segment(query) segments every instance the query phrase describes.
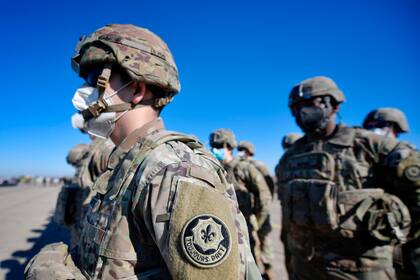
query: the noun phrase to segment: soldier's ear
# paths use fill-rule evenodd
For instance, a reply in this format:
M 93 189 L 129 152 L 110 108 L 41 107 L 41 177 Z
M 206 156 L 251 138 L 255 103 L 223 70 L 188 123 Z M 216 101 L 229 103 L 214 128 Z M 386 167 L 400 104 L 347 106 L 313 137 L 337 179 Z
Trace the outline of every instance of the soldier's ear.
M 143 83 L 137 83 L 135 89 L 135 91 L 133 95 L 132 102 L 133 104 L 137 104 L 145 97 L 147 90 L 147 88 L 145 84 Z

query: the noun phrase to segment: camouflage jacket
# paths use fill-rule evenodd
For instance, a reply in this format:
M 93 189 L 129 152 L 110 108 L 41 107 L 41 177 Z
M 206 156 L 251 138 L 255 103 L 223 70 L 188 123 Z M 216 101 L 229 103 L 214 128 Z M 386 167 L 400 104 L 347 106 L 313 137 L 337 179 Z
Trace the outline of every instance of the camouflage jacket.
M 65 184 L 60 192 L 57 200 L 56 209 L 54 216 L 54 221 L 61 225 L 70 226 L 77 225 L 81 220 L 86 207 L 88 204 L 93 194 L 91 190 L 93 183 L 106 169 L 107 160 L 114 146 L 111 141 L 97 138 L 88 145 L 87 144 L 82 156 L 72 163 L 76 170 L 75 174 L 70 182 Z M 73 233 L 72 236 L 72 244 L 73 240 Z M 74 241 L 76 242 L 77 238 Z
M 224 165 L 224 167 L 228 173 L 228 180 L 234 184 L 235 189 L 238 199 L 239 206 L 241 210 L 246 217 L 252 214 L 255 214 L 259 227 L 264 223 L 269 213 L 269 204 L 271 200 L 271 194 L 263 175 L 251 162 L 242 158 L 236 158 Z M 246 193 L 252 194 L 247 198 Z
M 98 138 L 95 138 L 88 146 L 89 152 L 86 154 L 77 167 L 73 182 L 77 184 L 80 188 L 87 188 L 91 187 L 95 181 L 106 169 L 108 160 L 111 153 L 114 148 L 113 144 L 110 140 L 106 140 Z
M 250 252 L 248 244 L 245 220 L 238 210 L 234 190 L 226 181 L 224 171 L 217 161 L 194 138 L 180 134 L 164 131 L 161 119 L 157 119 L 130 134 L 111 155 L 106 172 L 95 182 L 94 189 L 97 193 L 92 200 L 84 223 L 81 241 L 73 254 L 76 264 L 88 279 L 206 279 L 210 278 L 223 279 L 244 279 L 256 274 L 257 269 Z
M 375 228 L 371 229 L 372 224 L 365 225 L 374 215 L 368 211 L 373 209 L 374 202 L 378 203 L 387 193 L 396 195 L 408 206 L 415 224 L 420 217 L 416 214 L 420 200 L 420 196 L 416 195 L 420 190 L 418 173 L 414 172 L 419 167 L 418 152 L 392 138 L 385 138 L 362 129 L 339 126 L 334 134 L 326 140 L 308 141 L 307 135 L 298 140 L 282 157 L 276 169 L 280 197 L 282 201 L 284 220 L 291 223 L 286 225 L 289 244 L 293 254 L 307 260 L 317 260 L 327 267 L 352 271 L 367 271 L 383 267 L 392 267 L 392 246 L 386 242 L 378 242 L 371 233 L 379 231 Z M 404 220 L 406 227 L 410 220 L 405 207 L 398 198 L 391 196 L 395 207 L 392 213 Z
M 274 179 L 267 166 L 262 162 L 258 160 L 252 159 L 250 159 L 250 161 L 261 173 L 263 175 L 267 185 L 270 191 L 272 196 L 274 195 L 275 185 Z

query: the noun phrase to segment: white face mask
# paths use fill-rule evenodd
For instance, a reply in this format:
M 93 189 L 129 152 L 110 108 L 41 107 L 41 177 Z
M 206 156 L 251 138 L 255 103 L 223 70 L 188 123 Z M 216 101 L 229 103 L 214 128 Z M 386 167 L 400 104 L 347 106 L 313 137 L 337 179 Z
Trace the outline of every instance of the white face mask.
M 116 116 L 116 112 L 105 112 L 100 114 L 97 118 L 93 118 L 84 123 L 84 127 L 90 135 L 105 139 L 110 137 L 115 127 L 116 121 L 122 117 L 127 111 L 125 111 L 118 116 L 118 119 Z M 76 91 L 72 100 L 73 104 L 77 110 L 82 111 L 86 109 L 91 105 L 97 101 L 99 97 L 97 88 L 89 86 L 86 83 L 76 90 Z M 109 95 L 104 97 L 104 101 L 106 104 L 108 106 L 112 105 L 111 97 L 115 95 L 133 82 L 131 81 L 126 84 L 116 91 Z
M 388 129 L 378 128 L 373 128 L 369 130 L 378 135 L 385 136 L 385 137 L 392 136 L 392 135 Z
M 76 129 L 85 129 L 85 122 L 83 117 L 82 114 L 78 113 L 76 113 L 72 115 L 71 120 L 72 127 Z
M 238 151 L 237 156 L 240 157 L 245 157 L 245 155 L 246 155 L 244 151 Z

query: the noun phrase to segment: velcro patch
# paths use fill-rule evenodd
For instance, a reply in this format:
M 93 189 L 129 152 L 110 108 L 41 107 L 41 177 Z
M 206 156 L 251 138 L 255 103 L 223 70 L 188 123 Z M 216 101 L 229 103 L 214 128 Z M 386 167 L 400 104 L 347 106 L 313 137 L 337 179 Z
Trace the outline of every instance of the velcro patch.
M 231 236 L 228 228 L 217 216 L 209 214 L 201 214 L 190 219 L 183 228 L 181 241 L 183 251 L 190 262 L 199 267 L 206 268 L 214 267 L 222 263 L 226 259 L 230 252 L 231 248 Z

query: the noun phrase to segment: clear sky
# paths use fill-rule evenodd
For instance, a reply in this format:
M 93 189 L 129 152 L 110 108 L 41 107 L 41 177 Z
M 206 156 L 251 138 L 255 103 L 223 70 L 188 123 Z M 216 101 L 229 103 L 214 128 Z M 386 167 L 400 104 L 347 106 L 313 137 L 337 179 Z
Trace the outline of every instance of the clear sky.
M 348 101 L 341 106 L 342 121 L 349 125 L 359 125 L 368 111 L 380 106 L 394 106 L 404 110 L 410 122 L 411 132 L 401 138 L 420 147 L 420 2 L 415 0 L 283 1 L 230 1 L 226 0 L 198 1 L 20 1 L 0 2 L 1 44 L 1 69 L 0 176 L 23 175 L 70 175 L 73 171 L 64 160 L 69 148 L 80 142 L 88 142 L 88 137 L 71 128 L 70 117 L 74 112 L 71 101 L 74 91 L 83 81 L 71 70 L 70 59 L 79 36 L 91 32 L 107 23 L 130 23 L 149 28 L 162 37 L 170 47 L 179 69 L 182 89 L 173 102 L 164 110 L 163 115 L 168 129 L 194 134 L 207 144 L 209 132 L 221 127 L 231 127 L 239 140 L 251 140 L 257 147 L 256 157 L 273 168 L 282 153 L 280 142 L 283 134 L 299 131 L 287 107 L 287 97 L 292 86 L 305 78 L 320 75 L 331 76 L 344 91 Z

